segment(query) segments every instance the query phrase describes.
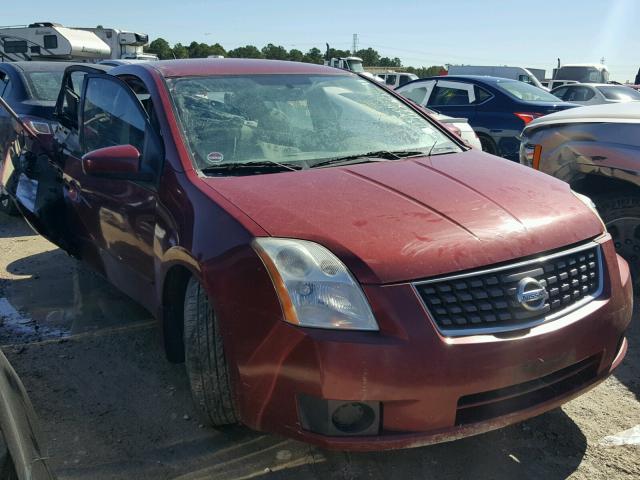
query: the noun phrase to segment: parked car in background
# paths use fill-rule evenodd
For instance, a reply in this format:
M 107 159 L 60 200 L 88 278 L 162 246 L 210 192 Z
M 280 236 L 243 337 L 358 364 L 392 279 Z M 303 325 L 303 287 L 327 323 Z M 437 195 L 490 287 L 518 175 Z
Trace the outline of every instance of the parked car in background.
M 637 283 L 640 278 L 640 103 L 633 102 L 591 106 L 557 113 L 532 121 L 523 131 L 520 159 L 522 163 L 554 176 L 570 184 L 572 189 L 592 198 L 614 240 L 617 251 L 628 261 Z
M 568 83 L 578 82 L 579 83 L 607 83 L 609 80 L 609 72 L 606 66 L 601 64 L 566 64 L 555 70 L 553 80 L 550 81 L 549 86 L 551 90 Z
M 470 146 L 479 150 L 482 150 L 482 145 L 477 135 L 465 118 L 456 118 L 447 116 L 436 112 L 425 107 L 422 107 L 430 116 L 441 123 L 457 135 Z
M 483 66 L 461 65 L 450 65 L 448 68 L 448 75 L 465 75 L 488 76 L 513 79 L 547 90 L 541 83 L 539 79 L 530 71 L 524 67 L 506 66 Z
M 30 127 L 34 132 L 41 136 L 44 142 L 50 142 L 53 131 L 53 127 L 57 122 L 53 115 L 54 108 L 61 85 L 62 77 L 65 69 L 75 63 L 46 61 L 21 61 L 0 63 L 0 95 L 9 105 Z M 0 160 L 4 159 L 11 153 L 9 147 L 14 141 L 16 134 L 10 118 L 6 111 L 0 108 Z M 0 186 L 0 211 L 10 214 L 17 213 L 14 205 Z M 0 183 L 6 184 L 11 173 L 11 162 L 4 161 L 4 169 L 0 166 Z M 76 94 L 80 94 L 79 89 Z
M 398 88 L 398 92 L 417 103 L 437 112 L 448 116 L 465 118 L 479 136 L 483 151 L 515 161 L 519 160 L 520 133 L 526 124 L 539 116 L 577 106 L 577 104 L 566 103 L 542 89 L 514 80 L 483 76 L 450 76 L 434 77 L 417 80 Z
M 608 103 L 617 103 L 635 101 L 640 101 L 640 93 L 632 88 L 624 85 L 606 84 L 574 84 L 557 87 L 550 93 L 565 101 L 587 105 L 594 105 Z
M 54 476 L 47 463 L 48 454 L 43 444 L 37 418 L 27 393 L 20 379 L 0 349 L 0 479 L 5 480 L 53 480 Z
M 80 66 L 68 67 L 56 111 L 62 126 L 55 135 L 62 153 L 42 165 L 24 165 L 19 174 L 47 193 L 56 183 L 64 186 L 50 201 L 57 204 L 57 220 L 40 229 L 45 236 L 67 239 L 62 246 L 91 266 L 158 317 L 169 359 L 185 363 L 195 402 L 212 425 L 241 424 L 339 450 L 374 450 L 410 447 L 458 438 L 505 426 L 556 407 L 604 380 L 621 362 L 628 346 L 624 335 L 632 313 L 630 275 L 594 209 L 559 180 L 470 148 L 402 96 L 351 72 L 305 63 L 234 59 L 197 59 L 123 65 L 105 73 Z M 80 99 L 68 98 L 69 81 L 77 71 L 87 71 Z M 38 214 L 21 206 L 29 222 Z M 42 173 L 48 164 L 58 178 Z M 544 91 L 513 80 L 518 86 Z
M 418 79 L 417 75 L 411 73 L 399 72 L 386 72 L 382 73 L 376 73 L 375 75 L 380 78 L 384 80 L 384 83 L 390 88 L 394 89 L 407 83 L 414 80 Z

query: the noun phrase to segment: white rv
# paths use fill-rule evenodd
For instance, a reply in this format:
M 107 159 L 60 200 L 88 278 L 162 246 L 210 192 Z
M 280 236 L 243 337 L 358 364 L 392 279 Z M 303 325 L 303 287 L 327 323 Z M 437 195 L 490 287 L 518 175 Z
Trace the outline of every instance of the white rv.
M 448 75 L 477 75 L 499 77 L 512 79 L 527 83 L 546 90 L 535 75 L 530 71 L 524 67 L 502 66 L 482 66 L 460 65 L 450 65 L 448 69 Z
M 119 30 L 112 28 L 89 28 L 79 27 L 76 29 L 92 32 L 110 47 L 111 53 L 109 59 L 133 59 L 150 61 L 159 59 L 155 54 L 144 53 L 144 47 L 148 45 L 149 39 L 147 34 Z
M 90 31 L 68 28 L 58 24 L 49 22 L 40 22 L 25 26 L 7 27 L 0 27 L 0 61 L 41 60 L 50 60 L 92 62 L 102 59 L 110 58 L 111 50 L 107 44 Z

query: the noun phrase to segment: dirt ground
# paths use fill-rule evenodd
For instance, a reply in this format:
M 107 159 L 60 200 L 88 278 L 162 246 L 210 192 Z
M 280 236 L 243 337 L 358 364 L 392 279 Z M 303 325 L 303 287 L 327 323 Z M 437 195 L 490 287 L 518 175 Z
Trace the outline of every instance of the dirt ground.
M 515 479 L 640 479 L 640 439 L 633 445 L 613 445 L 610 437 L 640 425 L 640 329 L 637 311 L 629 334 L 630 350 L 624 363 L 610 379 L 564 407 L 518 425 L 460 441 L 404 451 L 364 454 L 331 453 L 298 442 L 237 428 L 215 430 L 203 427 L 196 417 L 182 366 L 169 364 L 164 357 L 155 325 L 149 314 L 40 237 L 34 236 L 22 220 L 0 215 L 0 345 L 22 379 L 39 416 L 49 452 L 49 462 L 60 479 L 243 479 L 259 477 L 272 479 Z

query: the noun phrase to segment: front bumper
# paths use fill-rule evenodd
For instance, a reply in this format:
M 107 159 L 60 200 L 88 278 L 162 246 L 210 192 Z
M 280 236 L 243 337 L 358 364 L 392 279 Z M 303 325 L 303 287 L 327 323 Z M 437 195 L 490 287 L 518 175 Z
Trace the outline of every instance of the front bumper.
M 601 241 L 604 261 L 605 289 L 599 298 L 559 319 L 507 335 L 478 335 L 454 338 L 441 336 L 409 284 L 364 287 L 380 326 L 380 332 L 340 332 L 298 328 L 278 321 L 256 351 L 246 361 L 238 363 L 237 395 L 242 422 L 255 429 L 278 433 L 331 449 L 359 451 L 405 448 L 452 440 L 506 426 L 552 409 L 577 396 L 606 378 L 625 356 L 627 345 L 624 335 L 632 314 L 632 292 L 628 267 L 616 254 L 608 236 Z M 301 427 L 300 396 L 352 402 L 379 402 L 380 422 L 376 434 L 364 436 L 334 436 L 320 435 Z M 540 379 L 554 379 L 554 384 L 545 391 Z

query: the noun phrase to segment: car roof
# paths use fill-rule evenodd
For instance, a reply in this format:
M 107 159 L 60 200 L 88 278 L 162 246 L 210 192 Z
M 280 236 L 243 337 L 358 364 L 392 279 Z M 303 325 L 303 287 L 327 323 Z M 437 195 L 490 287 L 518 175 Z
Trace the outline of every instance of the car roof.
M 1 65 L 12 67 L 23 72 L 61 71 L 65 70 L 69 66 L 78 64 L 78 62 L 69 62 L 47 61 L 20 61 L 16 62 L 2 62 Z
M 507 82 L 517 82 L 518 80 L 501 77 L 492 76 L 484 75 L 443 75 L 439 76 L 428 77 L 413 81 L 415 82 L 427 80 L 462 80 L 482 82 L 494 85 L 498 83 Z
M 143 68 L 155 70 L 164 77 L 189 76 L 230 75 L 275 74 L 309 74 L 332 75 L 352 75 L 352 73 L 345 70 L 315 64 L 296 62 L 274 60 L 226 58 L 222 59 L 210 58 L 196 59 L 164 60 L 127 65 L 127 69 L 137 65 Z
M 608 122 L 609 123 L 640 123 L 640 102 L 629 102 L 627 103 L 613 103 L 573 108 L 546 115 L 535 120 L 529 123 L 526 128 L 528 129 L 551 124 Z

